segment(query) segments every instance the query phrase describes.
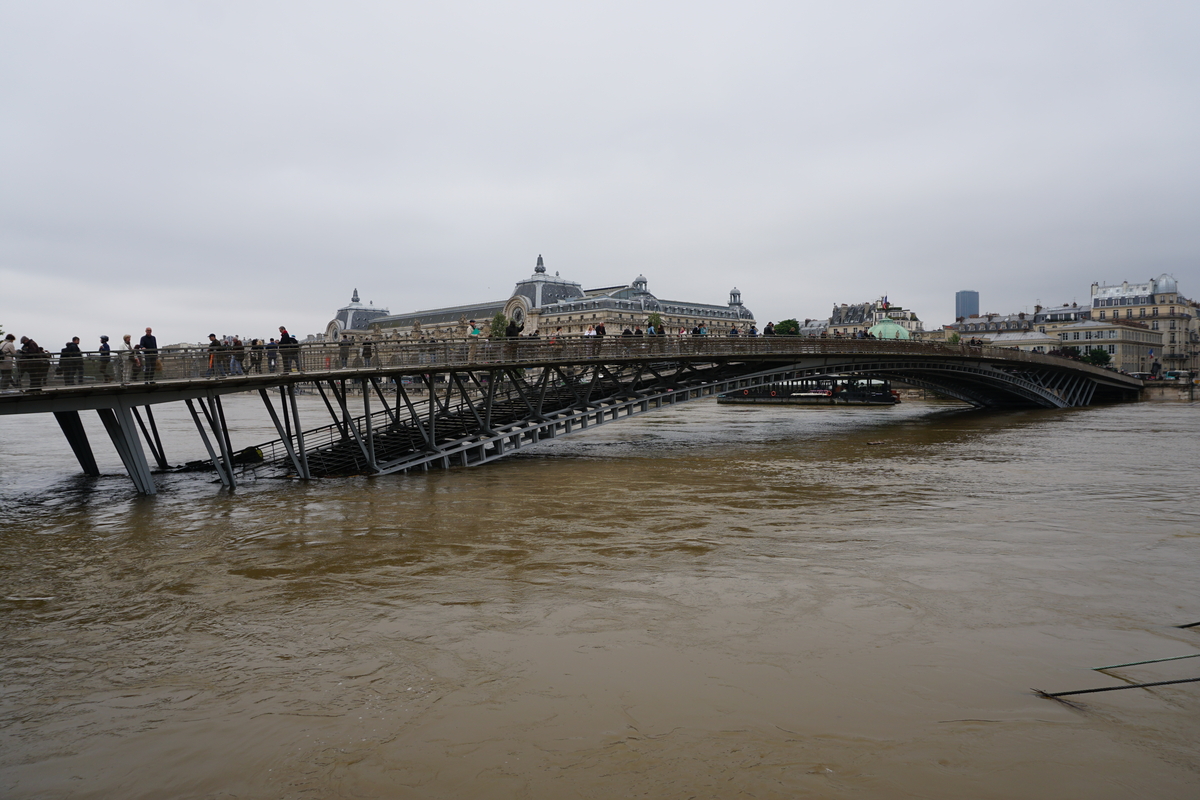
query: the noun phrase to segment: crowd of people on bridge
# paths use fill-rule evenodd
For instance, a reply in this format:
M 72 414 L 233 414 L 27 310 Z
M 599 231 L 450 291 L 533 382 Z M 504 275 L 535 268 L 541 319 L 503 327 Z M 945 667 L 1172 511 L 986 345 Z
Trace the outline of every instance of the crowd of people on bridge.
M 59 377 L 63 386 L 83 385 L 85 375 L 98 383 L 155 383 L 164 367 L 157 339 L 149 326 L 135 344 L 131 334 L 124 335 L 121 342 L 112 347 L 108 335 L 101 335 L 94 350 L 85 352 L 78 337 L 72 337 L 56 354 L 42 347 L 30 337 L 7 334 L 0 344 L 0 392 L 43 390 L 51 376 Z M 239 336 L 208 334 L 208 341 L 199 352 L 206 362 L 193 376 L 218 377 L 296 372 L 304 372 L 299 341 L 280 325 L 278 337 L 245 339 Z M 717 336 L 744 337 L 799 335 L 795 327 L 777 332 L 773 322 L 768 322 L 761 331 L 753 324 L 740 328 L 736 324 L 723 331 L 713 331 L 702 321 L 691 327 L 670 328 L 652 317 L 644 329 L 639 325 L 626 325 L 619 334 L 623 338 L 657 337 L 688 338 Z M 369 338 L 357 341 L 346 335 L 334 344 L 336 354 L 325 354 L 323 368 L 371 367 L 381 358 L 380 348 L 392 346 L 393 340 L 373 341 Z M 569 338 L 582 338 L 597 345 L 609 334 L 603 320 L 591 326 L 583 334 L 565 334 L 561 326 L 546 337 L 550 344 L 562 344 Z M 471 320 L 467 327 L 469 359 L 474 359 L 478 342 L 496 339 L 485 334 L 485 326 Z M 539 329 L 525 335 L 523 326 L 511 319 L 501 338 L 507 340 L 544 338 Z M 421 336 L 408 342 L 419 345 L 440 343 L 438 339 Z M 875 338 L 864 331 L 855 338 Z M 193 346 L 187 351 L 194 354 L 198 349 Z
M 61 348 L 55 362 L 55 354 L 39 345 L 32 337 L 22 336 L 18 347 L 15 334 L 7 333 L 0 345 L 0 392 L 20 391 L 24 378 L 28 378 L 28 391 L 38 392 L 43 390 L 53 370 L 61 378 L 65 386 L 82 385 L 87 361 L 94 360 L 96 375 L 100 381 L 142 382 L 153 383 L 159 366 L 159 345 L 151 327 L 147 327 L 144 334 L 135 346 L 131 334 L 124 335 L 122 344 L 114 354 L 107 335 L 101 335 L 92 359 L 88 359 L 80 345 L 80 336 L 73 337 Z
M 61 378 L 63 386 L 82 385 L 87 371 L 100 383 L 155 383 L 163 368 L 159 345 L 151 327 L 134 343 L 132 334 L 126 334 L 114 349 L 107 334 L 99 336 L 95 350 L 84 353 L 79 336 L 73 337 L 56 353 L 44 348 L 31 337 L 6 333 L 0 343 L 0 392 L 27 391 L 42 392 L 52 375 Z M 264 361 L 268 372 L 275 372 L 281 363 L 282 369 L 302 371 L 299 353 L 299 341 L 280 325 L 280 336 L 264 343 L 262 339 L 252 339 L 248 346 L 237 336 L 219 338 L 209 335 L 209 375 L 236 375 L 262 371 Z

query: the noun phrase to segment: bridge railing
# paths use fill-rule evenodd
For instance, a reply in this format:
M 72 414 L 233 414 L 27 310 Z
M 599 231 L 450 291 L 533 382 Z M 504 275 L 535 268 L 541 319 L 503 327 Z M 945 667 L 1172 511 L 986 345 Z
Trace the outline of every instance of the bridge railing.
M 291 347 L 212 350 L 206 347 L 162 348 L 156 353 L 84 352 L 76 356 L 49 354 L 41 358 L 19 357 L 14 377 L 20 388 L 52 388 L 109 383 L 135 383 L 226 378 L 231 376 L 309 373 L 391 371 L 438 372 L 450 369 L 610 359 L 744 358 L 836 354 L 962 356 L 1063 365 L 1060 357 L 992 347 L 978 347 L 906 340 L 830 339 L 790 336 L 759 337 L 627 336 L 490 339 L 459 339 L 427 342 L 385 339 L 372 343 L 368 350 L 360 342 L 348 347 L 338 343 L 307 343 Z

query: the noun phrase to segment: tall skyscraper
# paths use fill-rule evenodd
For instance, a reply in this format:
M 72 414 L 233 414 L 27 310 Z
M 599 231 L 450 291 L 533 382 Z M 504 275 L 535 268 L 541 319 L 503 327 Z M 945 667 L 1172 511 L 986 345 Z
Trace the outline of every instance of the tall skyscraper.
M 978 291 L 965 290 L 956 292 L 956 298 L 955 302 L 956 308 L 955 315 L 956 319 L 965 318 L 979 314 L 979 295 Z

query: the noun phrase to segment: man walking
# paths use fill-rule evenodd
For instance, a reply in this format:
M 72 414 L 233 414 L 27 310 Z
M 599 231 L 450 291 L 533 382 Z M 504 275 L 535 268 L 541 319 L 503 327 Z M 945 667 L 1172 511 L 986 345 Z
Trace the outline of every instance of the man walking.
M 303 372 L 300 362 L 299 355 L 299 343 L 297 339 L 289 334 L 285 326 L 280 326 L 279 350 L 283 361 L 283 373 L 289 373 L 293 362 L 298 372 Z
M 99 361 L 100 373 L 102 381 L 106 383 L 112 381 L 111 362 L 111 349 L 109 343 L 109 337 L 105 335 L 100 336 L 99 354 Z
M 80 337 L 73 337 L 71 341 L 67 342 L 60 352 L 59 370 L 63 377 L 64 385 L 70 386 L 75 385 L 78 377 L 78 382 L 82 385 L 82 352 L 79 346 Z
M 156 338 L 152 333 L 152 328 L 146 327 L 144 336 L 139 341 L 138 349 L 142 351 L 143 369 L 144 383 L 154 383 L 156 372 L 158 356 L 158 347 Z
M 217 337 L 215 333 L 210 333 L 208 336 L 209 341 L 208 348 L 209 353 L 208 366 L 206 377 L 215 377 L 220 378 L 225 377 L 225 370 L 222 351 L 224 350 L 224 345 Z

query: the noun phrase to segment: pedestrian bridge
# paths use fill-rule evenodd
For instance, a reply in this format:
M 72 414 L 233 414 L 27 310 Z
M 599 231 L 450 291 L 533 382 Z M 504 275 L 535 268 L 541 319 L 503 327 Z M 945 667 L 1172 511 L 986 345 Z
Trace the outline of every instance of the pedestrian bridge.
M 94 353 L 85 358 L 82 382 L 68 387 L 52 380 L 43 391 L 0 394 L 0 415 L 53 412 L 86 474 L 100 474 L 78 412 L 96 410 L 139 493 L 153 494 L 156 487 L 142 441 L 161 470 L 170 469 L 153 416 L 154 405 L 170 402 L 185 402 L 222 484 L 236 488 L 239 472 L 249 466 L 301 478 L 356 474 L 374 475 L 486 463 L 541 441 L 701 398 L 782 381 L 833 376 L 888 379 L 931 390 L 981 408 L 1024 407 L 1061 408 L 1137 398 L 1143 381 L 1069 359 L 996 348 L 905 341 L 792 337 L 607 337 L 423 343 L 380 342 L 368 363 L 357 357 L 346 360 L 336 344 L 302 345 L 298 352 L 298 369 L 271 372 L 261 364 L 249 374 L 225 375 L 205 349 L 161 352 L 153 376 L 121 370 L 107 383 Z M 223 394 L 258 391 L 280 437 L 267 443 L 235 442 L 220 405 Z M 315 387 L 330 414 L 319 427 L 301 420 L 295 396 L 298 385 Z

